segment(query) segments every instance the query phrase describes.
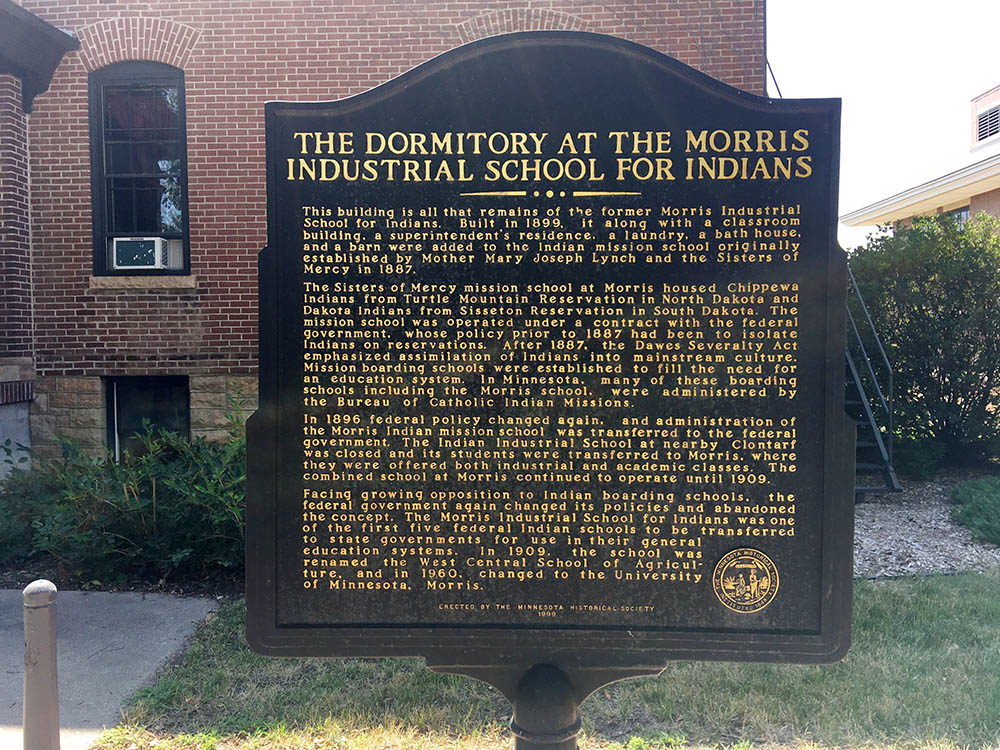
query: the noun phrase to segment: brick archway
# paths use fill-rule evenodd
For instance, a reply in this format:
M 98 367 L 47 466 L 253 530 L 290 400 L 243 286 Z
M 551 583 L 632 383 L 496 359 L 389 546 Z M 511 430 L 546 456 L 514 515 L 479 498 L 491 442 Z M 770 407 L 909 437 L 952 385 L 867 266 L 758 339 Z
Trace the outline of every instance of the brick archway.
M 183 69 L 202 32 L 191 26 L 160 18 L 142 17 L 131 17 L 106 20 L 84 27 L 76 33 L 81 42 L 80 56 L 86 70 L 90 72 L 114 63 L 129 60 L 143 60 L 160 62 Z
M 488 37 L 503 34 L 523 31 L 554 30 L 592 31 L 592 24 L 580 16 L 556 10 L 536 8 L 519 8 L 488 12 L 471 18 L 455 26 L 462 43 L 467 43 Z

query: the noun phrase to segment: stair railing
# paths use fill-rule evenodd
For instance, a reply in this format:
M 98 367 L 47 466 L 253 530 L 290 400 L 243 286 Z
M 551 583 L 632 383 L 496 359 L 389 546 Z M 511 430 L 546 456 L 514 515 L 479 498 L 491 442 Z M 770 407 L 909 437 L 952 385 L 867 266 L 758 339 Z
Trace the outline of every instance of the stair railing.
M 858 321 L 849 303 L 848 316 L 852 335 L 848 348 L 848 356 L 851 360 L 851 368 L 857 372 L 851 353 L 852 344 L 858 351 L 868 377 L 864 380 L 857 378 L 861 393 L 861 397 L 876 405 L 883 414 L 885 441 L 881 440 L 880 429 L 873 430 L 887 461 L 891 468 L 894 425 L 893 416 L 894 372 L 852 271 L 848 264 L 848 295 L 853 298 L 863 317 L 863 327 L 859 329 Z M 864 342 L 865 336 L 873 343 L 880 361 L 880 369 L 885 370 L 886 388 L 882 388 L 870 354 Z M 870 387 L 865 388 L 865 380 Z M 862 329 L 866 335 L 862 336 Z

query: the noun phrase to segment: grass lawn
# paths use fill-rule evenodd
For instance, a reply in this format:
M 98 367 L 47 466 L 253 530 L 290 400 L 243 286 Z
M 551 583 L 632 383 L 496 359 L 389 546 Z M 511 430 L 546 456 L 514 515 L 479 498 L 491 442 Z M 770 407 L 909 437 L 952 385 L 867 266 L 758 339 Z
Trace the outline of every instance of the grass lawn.
M 691 663 L 673 663 L 660 677 L 623 682 L 603 689 L 584 702 L 582 748 L 645 750 L 691 746 L 748 748 L 768 746 L 943 749 L 1000 747 L 1000 571 L 987 573 L 858 583 L 855 594 L 854 645 L 844 663 L 828 666 Z M 200 630 L 183 663 L 164 674 L 156 684 L 140 692 L 123 726 L 104 734 L 96 747 L 108 750 L 223 748 L 275 750 L 289 748 L 442 748 L 498 750 L 509 747 L 509 707 L 496 690 L 470 679 L 431 673 L 418 660 L 268 659 L 251 654 L 244 643 L 242 602 L 225 607 Z

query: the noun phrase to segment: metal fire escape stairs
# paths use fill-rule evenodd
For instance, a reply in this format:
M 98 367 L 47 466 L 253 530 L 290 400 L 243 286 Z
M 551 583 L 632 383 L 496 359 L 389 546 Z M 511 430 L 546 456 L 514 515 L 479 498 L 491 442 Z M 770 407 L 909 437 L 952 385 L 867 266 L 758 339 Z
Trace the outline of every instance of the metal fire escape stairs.
M 848 268 L 848 342 L 846 356 L 846 374 L 845 407 L 847 414 L 858 424 L 855 489 L 856 502 L 862 502 L 866 493 L 897 492 L 902 490 L 893 465 L 893 370 L 850 268 Z

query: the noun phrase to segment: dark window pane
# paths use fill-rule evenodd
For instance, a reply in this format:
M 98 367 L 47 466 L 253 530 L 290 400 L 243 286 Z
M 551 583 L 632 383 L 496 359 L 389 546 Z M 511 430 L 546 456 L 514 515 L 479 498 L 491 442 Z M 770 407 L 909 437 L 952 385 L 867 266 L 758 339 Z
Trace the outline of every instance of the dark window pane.
M 166 429 L 185 435 L 189 433 L 189 402 L 187 377 L 125 377 L 112 379 L 109 395 L 113 398 L 108 409 L 114 409 L 114 423 L 116 427 L 119 450 L 119 455 L 126 450 L 136 454 L 141 448 L 141 442 L 134 436 L 143 431 L 143 421 L 148 420 L 153 429 Z
M 180 234 L 183 226 L 181 183 L 179 95 L 176 86 L 123 85 L 104 87 L 105 168 L 109 178 L 109 233 Z M 154 178 L 156 174 L 170 175 L 165 179 Z M 131 180 L 124 175 L 136 175 Z
M 124 86 L 104 86 L 104 111 L 105 134 L 110 137 L 114 131 L 135 132 L 158 130 L 176 131 L 180 126 L 178 89 L 174 87 L 133 85 Z
M 107 154 L 106 171 L 108 175 L 132 175 L 164 173 L 178 176 L 181 170 L 180 145 L 177 141 L 161 142 L 151 142 L 147 141 L 127 142 L 117 141 L 107 143 Z
M 153 177 L 135 178 L 116 178 L 109 179 L 109 233 L 117 234 L 173 235 L 182 233 L 182 199 L 179 179 L 174 177 L 158 178 Z
M 112 233 L 135 233 L 135 218 L 134 195 L 130 180 L 108 180 L 108 231 Z
M 107 141 L 114 142 L 173 141 L 177 139 L 178 135 L 178 131 L 174 129 L 163 129 L 159 128 L 127 130 L 108 128 L 105 132 Z

